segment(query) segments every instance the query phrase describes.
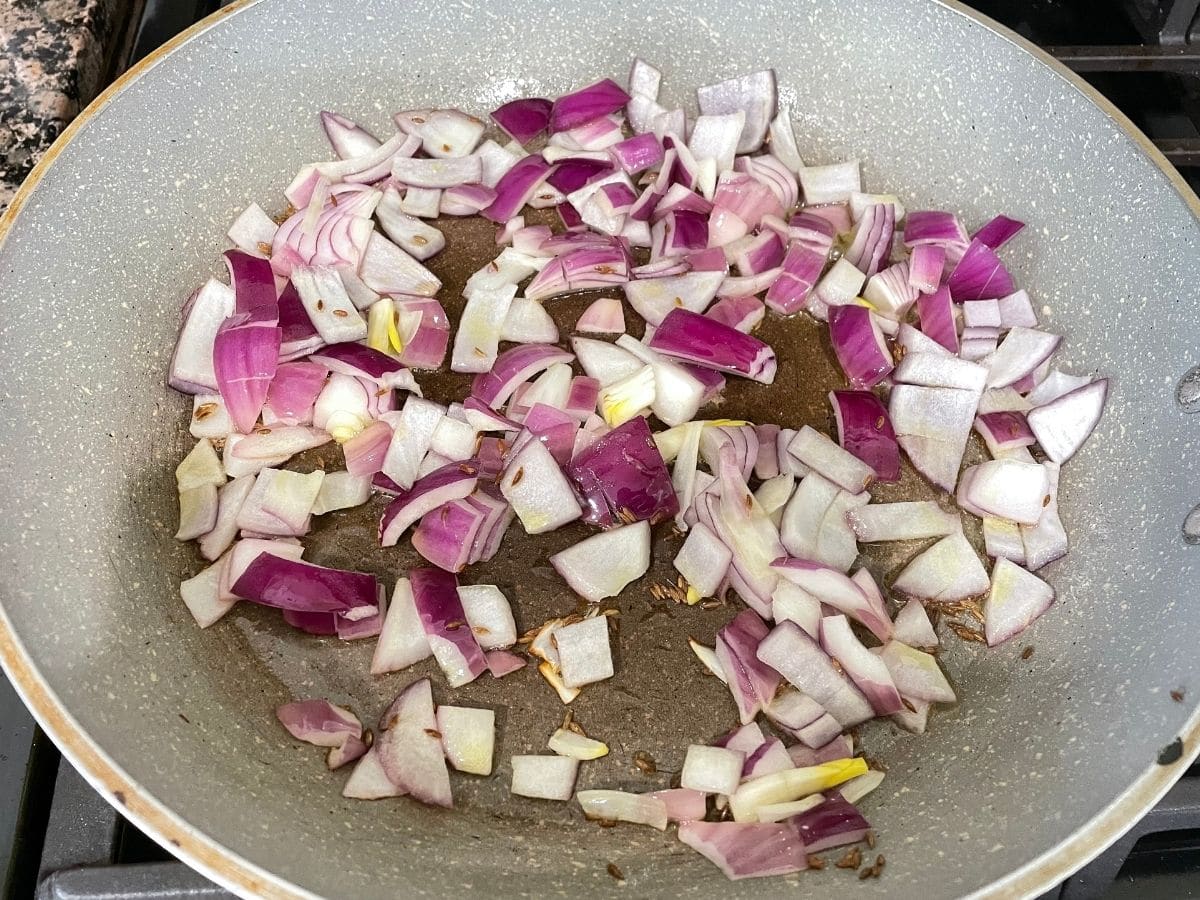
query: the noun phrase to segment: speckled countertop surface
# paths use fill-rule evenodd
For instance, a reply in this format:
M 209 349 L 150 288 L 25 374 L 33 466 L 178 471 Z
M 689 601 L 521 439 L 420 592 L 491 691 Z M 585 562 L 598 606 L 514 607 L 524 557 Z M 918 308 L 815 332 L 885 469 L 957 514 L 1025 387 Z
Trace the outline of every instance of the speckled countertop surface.
M 132 0 L 0 0 L 0 211 L 4 208 L 44 151 L 88 102 L 103 88 L 122 30 L 121 26 L 136 3 Z

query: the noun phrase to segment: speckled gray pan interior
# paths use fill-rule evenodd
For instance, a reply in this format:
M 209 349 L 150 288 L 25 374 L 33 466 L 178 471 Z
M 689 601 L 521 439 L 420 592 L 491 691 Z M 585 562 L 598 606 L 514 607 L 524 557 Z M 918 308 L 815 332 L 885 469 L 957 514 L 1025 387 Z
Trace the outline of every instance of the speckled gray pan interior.
M 163 841 L 238 891 L 347 897 L 484 896 L 770 897 L 853 888 L 861 896 L 932 897 L 1030 892 L 1099 851 L 1196 753 L 1190 729 L 1200 695 L 1195 547 L 1181 541 L 1180 523 L 1200 495 L 1194 474 L 1200 423 L 1175 408 L 1174 384 L 1200 358 L 1200 233 L 1193 210 L 1138 142 L 1064 76 L 968 14 L 924 0 L 657 3 L 411 0 L 262 0 L 204 31 L 126 86 L 61 150 L 0 246 L 0 514 L 0 586 L 10 630 L 0 629 L 6 666 L 66 751 Z M 528 670 L 516 684 L 485 682 L 459 693 L 462 702 L 503 705 L 497 777 L 456 781 L 460 812 L 429 811 L 403 800 L 373 804 L 344 801 L 316 751 L 286 740 L 270 711 L 293 696 L 332 696 L 372 720 L 408 675 L 369 681 L 366 648 L 300 637 L 240 607 L 207 633 L 196 629 L 176 595 L 179 577 L 197 570 L 195 557 L 174 542 L 173 466 L 185 448 L 184 401 L 162 384 L 183 298 L 219 265 L 225 227 L 250 199 L 277 209 L 280 189 L 300 164 L 327 154 L 313 115 L 329 107 L 383 129 L 391 109 L 452 104 L 481 114 L 513 96 L 552 95 L 605 74 L 622 79 L 635 53 L 663 67 L 668 96 L 690 104 L 695 85 L 767 65 L 775 68 L 808 161 L 861 157 L 867 185 L 900 192 L 912 207 L 955 207 L 973 227 L 1000 211 L 1033 223 L 1006 255 L 1050 327 L 1067 335 L 1060 357 L 1072 371 L 1111 376 L 1111 403 L 1098 433 L 1065 474 L 1061 506 L 1074 543 L 1069 559 L 1047 571 L 1062 599 L 1025 637 L 991 653 L 963 644 L 942 656 L 962 698 L 919 738 L 879 728 L 864 734 L 869 753 L 889 766 L 886 784 L 864 804 L 889 860 L 882 880 L 860 883 L 841 870 L 732 886 L 702 858 L 649 829 L 591 827 L 567 806 L 506 799 L 507 755 L 541 749 L 561 710 Z M 579 718 L 614 741 L 614 755 L 585 780 L 638 790 L 668 785 L 670 774 L 647 779 L 629 764 L 633 749 L 650 749 L 664 770 L 677 769 L 687 740 L 707 740 L 730 718 L 727 698 L 687 658 L 685 634 L 710 637 L 716 621 L 656 616 L 641 597 L 624 599 L 618 679 L 579 698 Z M 313 558 L 395 574 L 405 559 L 380 555 L 364 527 Z M 528 627 L 538 604 L 571 609 L 563 590 L 536 568 L 507 582 Z M 1158 751 L 1184 735 L 1181 761 L 1160 768 Z M 610 860 L 628 877 L 620 889 L 605 871 Z

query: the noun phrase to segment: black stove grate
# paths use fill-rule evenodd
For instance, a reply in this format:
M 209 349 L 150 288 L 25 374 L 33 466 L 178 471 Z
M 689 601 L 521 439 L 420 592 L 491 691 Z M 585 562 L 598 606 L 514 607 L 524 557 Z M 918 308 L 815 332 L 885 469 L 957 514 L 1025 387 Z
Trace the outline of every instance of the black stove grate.
M 215 900 L 232 896 L 178 862 L 121 817 L 69 765 L 30 718 L 6 680 L 0 674 L 0 866 L 4 898 L 95 900 Z M 968 0 L 969 4 L 1040 45 L 1091 82 L 1135 122 L 1200 191 L 1200 0 Z M 1098 859 L 1040 900 L 1141 900 L 1145 897 L 1200 898 L 1200 766 L 1194 766 L 1143 821 Z M 230 0 L 144 0 L 139 19 L 131 24 L 129 65 L 185 28 Z

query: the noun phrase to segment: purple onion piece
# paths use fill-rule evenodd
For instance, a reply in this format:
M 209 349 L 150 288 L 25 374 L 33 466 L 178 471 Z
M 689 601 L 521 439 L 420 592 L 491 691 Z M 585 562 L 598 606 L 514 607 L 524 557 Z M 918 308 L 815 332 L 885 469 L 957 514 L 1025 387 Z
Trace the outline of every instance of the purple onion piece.
M 637 416 L 599 438 L 572 461 L 567 471 L 584 501 L 584 521 L 604 527 L 609 527 L 644 520 L 653 524 L 673 518 L 678 511 L 678 504 L 669 473 L 644 418 Z
M 759 660 L 756 655 L 759 644 L 770 630 L 753 610 L 747 609 L 740 613 L 717 633 L 715 648 L 716 655 L 727 677 L 727 682 L 739 711 L 740 720 L 743 725 L 753 721 L 758 712 L 771 700 L 780 682 L 779 674 Z
M 523 146 L 545 131 L 549 126 L 552 104 L 550 100 L 539 98 L 524 98 L 511 101 L 492 111 L 491 117 L 504 132 Z
M 437 569 L 411 569 L 409 576 L 412 587 L 414 602 L 435 658 L 446 676 L 451 687 L 458 687 L 476 679 L 487 667 L 486 659 L 468 624 L 458 593 L 457 578 L 451 573 Z
M 977 240 L 993 250 L 998 250 L 1025 228 L 1025 223 L 1002 215 L 997 215 L 971 236 L 973 240 Z
M 990 246 L 975 238 L 970 244 L 962 258 L 954 268 L 947 281 L 947 285 L 954 300 L 958 302 L 1005 297 L 1016 290 L 1013 278 Z
M 648 346 L 664 355 L 703 367 L 732 374 L 737 374 L 765 384 L 773 383 L 777 366 L 776 357 L 771 347 L 758 339 L 686 309 L 677 308 L 668 313 L 656 330 Z
M 898 443 L 886 408 L 876 395 L 868 391 L 840 391 L 831 391 L 830 398 L 834 410 L 840 445 L 875 470 L 877 481 L 894 482 L 900 479 L 900 455 Z
M 835 847 L 862 841 L 870 829 L 870 825 L 857 809 L 835 791 L 826 795 L 826 800 L 818 806 L 787 821 L 795 830 L 807 853 L 814 853 Z
M 718 866 L 730 880 L 788 874 L 806 870 L 808 849 L 793 826 L 786 824 L 688 821 L 679 824 L 679 839 Z
M 362 607 L 378 606 L 377 581 L 372 575 L 324 567 L 298 560 L 290 560 L 262 551 L 232 585 L 232 592 L 239 597 L 263 605 L 300 612 L 335 613 Z
M 440 468 L 417 480 L 409 490 L 400 490 L 381 517 L 379 532 L 381 546 L 394 546 L 408 527 L 427 513 L 445 503 L 466 497 L 474 491 L 478 483 L 478 471 L 476 465 L 456 462 Z

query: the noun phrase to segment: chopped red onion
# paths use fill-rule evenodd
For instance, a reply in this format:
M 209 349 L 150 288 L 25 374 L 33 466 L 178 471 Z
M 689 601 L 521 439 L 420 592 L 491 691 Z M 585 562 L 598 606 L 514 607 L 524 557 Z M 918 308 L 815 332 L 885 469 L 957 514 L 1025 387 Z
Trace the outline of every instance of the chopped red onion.
M 872 718 L 875 714 L 869 702 L 835 666 L 819 645 L 793 622 L 786 621 L 778 624 L 760 643 L 757 653 L 759 660 L 777 671 L 794 686 L 810 696 L 831 714 L 845 728 Z
M 552 134 L 585 125 L 619 110 L 630 100 L 630 96 L 610 79 L 603 79 L 574 92 L 561 96 L 553 102 L 549 122 Z
M 239 597 L 263 605 L 303 612 L 341 612 L 367 606 L 377 606 L 377 586 L 375 576 L 319 566 L 298 560 L 287 559 L 262 551 L 233 582 L 231 591 Z
M 397 788 L 423 803 L 449 808 L 453 807 L 451 788 L 439 735 L 429 679 L 423 678 L 406 687 L 381 717 L 380 732 L 375 748 L 384 771 Z
M 530 199 L 553 169 L 540 155 L 531 155 L 518 160 L 500 179 L 495 186 L 497 194 L 496 200 L 488 207 L 481 211 L 481 215 L 498 224 L 505 222 L 517 214 Z
M 953 298 L 958 302 L 1002 297 L 1011 294 L 1015 289 L 1012 277 L 991 248 L 977 239 L 972 240 L 966 252 L 950 274 L 947 284 Z
M 904 243 L 910 247 L 926 244 L 944 245 L 949 244 L 968 244 L 969 240 L 965 229 L 957 217 L 952 213 L 940 211 L 909 211 L 905 218 Z
M 549 126 L 552 103 L 548 100 L 539 98 L 526 98 L 511 101 L 492 111 L 491 117 L 501 129 L 513 139 L 523 145 L 542 134 Z
M 653 524 L 673 517 L 680 510 L 669 475 L 644 418 L 636 417 L 602 436 L 573 460 L 567 470 L 585 504 L 584 521 L 604 527 L 644 520 Z
M 321 747 L 332 748 L 342 746 L 349 738 L 360 738 L 362 734 L 362 724 L 352 712 L 322 699 L 311 699 L 284 704 L 276 708 L 276 716 L 287 731 L 298 740 Z
M 961 521 L 957 515 L 943 511 L 934 501 L 910 501 L 906 502 L 865 505 L 850 512 L 847 518 L 859 541 L 867 542 L 909 540 L 915 540 L 952 534 L 961 530 Z
M 834 410 L 840 446 L 871 467 L 878 481 L 893 482 L 900 479 L 899 447 L 886 409 L 878 397 L 868 391 L 831 391 L 830 398 Z
M 997 215 L 975 233 L 972 237 L 993 250 L 997 250 L 1014 237 L 1025 227 L 1025 223 L 1002 215 Z
M 776 367 L 775 355 L 769 346 L 756 338 L 737 331 L 721 323 L 683 308 L 676 308 L 665 316 L 649 343 L 651 348 L 665 355 L 690 362 L 705 368 L 740 375 L 769 385 L 774 379 Z
M 940 283 L 946 260 L 946 254 L 943 247 L 935 244 L 921 244 L 914 247 L 909 263 L 908 282 L 911 287 L 923 293 L 931 293 L 937 289 Z
M 451 573 L 436 569 L 423 568 L 410 571 L 409 576 L 415 606 L 434 656 L 445 675 L 451 687 L 458 687 L 477 678 L 487 668 L 483 653 L 467 621 L 458 593 L 457 578 Z
M 478 481 L 476 469 L 462 463 L 451 463 L 417 480 L 410 489 L 402 490 L 385 510 L 380 522 L 380 542 L 382 546 L 394 546 L 406 529 L 427 513 L 445 503 L 466 497 L 475 489 Z
M 1099 379 L 1062 395 L 1030 411 L 1027 415 L 1028 424 L 1045 454 L 1054 462 L 1062 464 L 1073 456 L 1092 433 L 1099 422 L 1107 398 L 1108 379 Z
M 878 715 L 891 715 L 903 709 L 901 697 L 885 665 L 862 645 L 851 629 L 847 618 L 843 615 L 822 617 L 820 629 L 821 646 L 832 658 L 836 659 L 842 668 L 868 700 Z
M 379 147 L 381 143 L 376 137 L 348 118 L 337 113 L 323 110 L 320 114 L 321 124 L 333 150 L 340 159 L 347 159 L 361 156 Z
M 829 313 L 830 338 L 840 364 L 852 386 L 860 389 L 869 388 L 877 384 L 892 371 L 893 365 L 890 350 L 875 318 L 866 307 L 851 304 L 832 308 Z
M 612 529 L 587 538 L 550 557 L 550 563 L 574 591 L 586 600 L 596 602 L 618 594 L 631 582 L 645 574 L 649 567 L 651 535 L 648 523 L 639 522 Z
M 903 696 L 928 702 L 955 703 L 957 698 L 934 656 L 915 649 L 897 640 L 893 640 L 872 651 L 885 663 L 896 686 Z
M 963 599 L 985 592 L 988 586 L 987 573 L 967 538 L 960 532 L 945 537 L 913 559 L 896 578 L 893 587 L 898 592 L 919 598 L 951 601 Z
M 769 632 L 767 626 L 750 608 L 740 613 L 717 633 L 715 649 L 717 658 L 725 674 L 739 712 L 741 724 L 749 724 L 774 695 L 780 681 L 779 674 L 759 660 L 756 655 L 759 645 Z M 729 793 L 733 790 L 718 790 L 712 792 Z M 699 785 L 683 785 L 703 789 Z
M 268 317 L 267 306 L 251 312 L 236 313 L 225 320 L 217 330 L 213 344 L 213 368 L 217 387 L 236 427 L 245 435 L 252 431 L 264 404 L 277 367 L 282 331 L 276 326 L 274 316 Z
M 795 828 L 799 840 L 803 842 L 805 852 L 811 854 L 832 848 L 863 841 L 871 826 L 852 804 L 848 802 L 837 792 L 833 792 L 817 807 L 790 820 L 790 824 Z

